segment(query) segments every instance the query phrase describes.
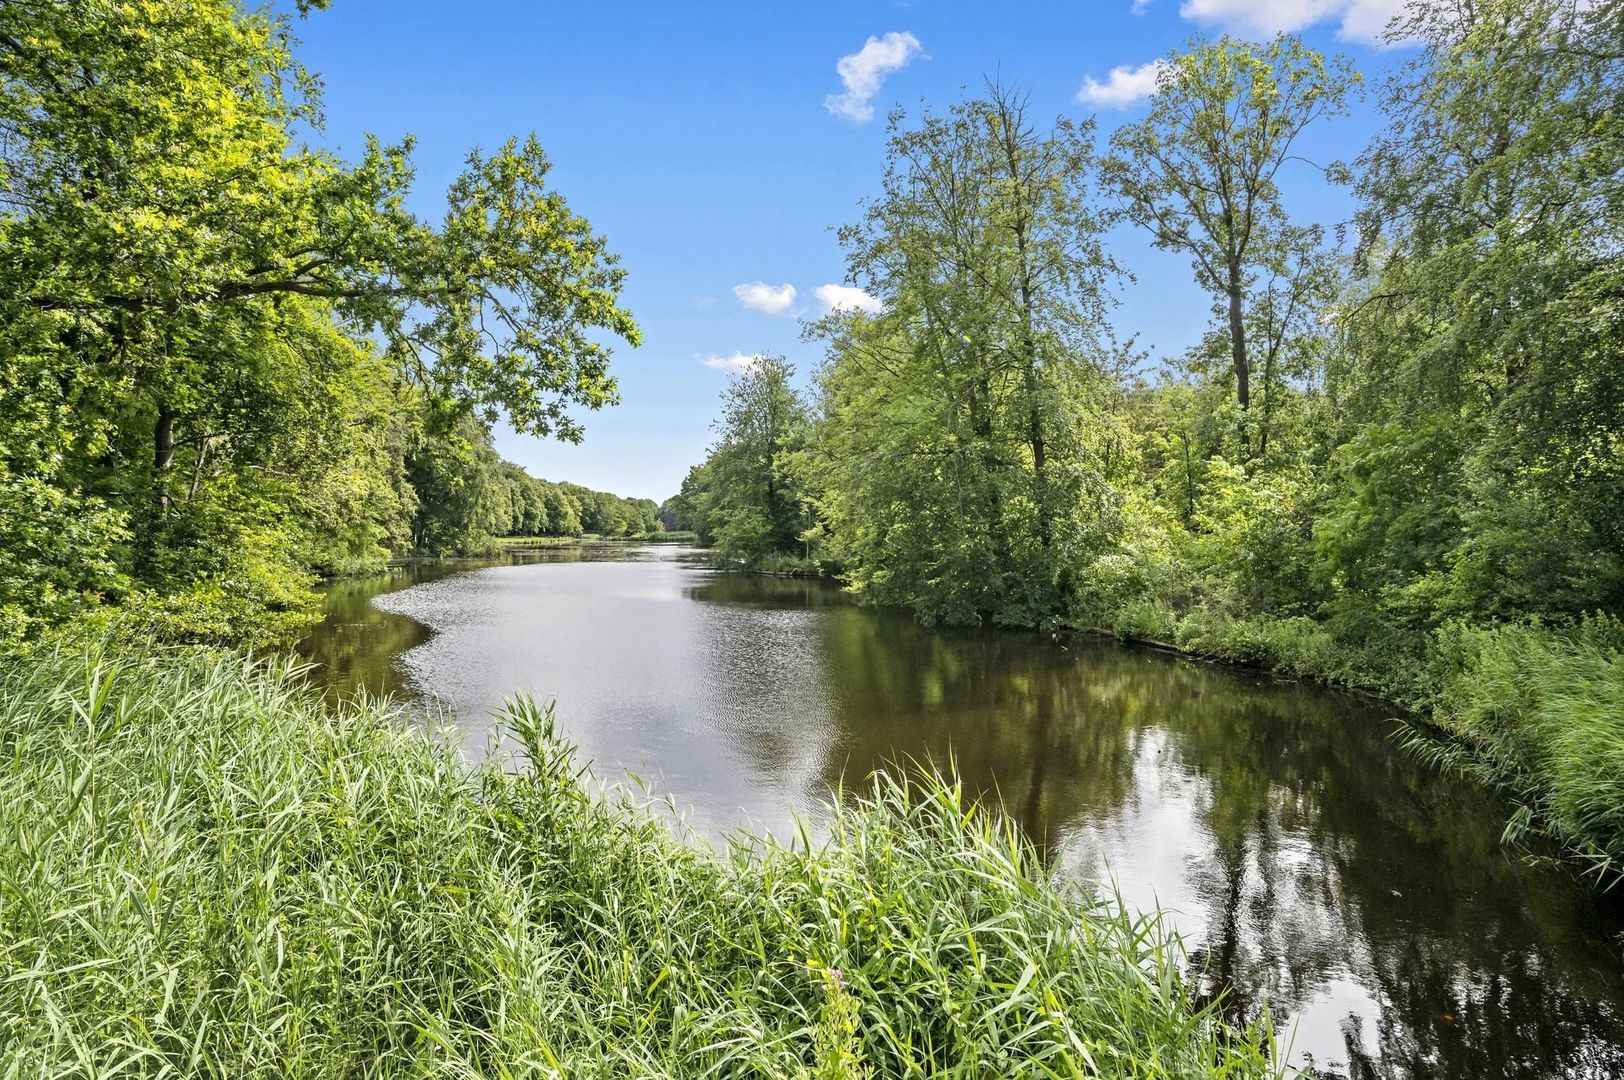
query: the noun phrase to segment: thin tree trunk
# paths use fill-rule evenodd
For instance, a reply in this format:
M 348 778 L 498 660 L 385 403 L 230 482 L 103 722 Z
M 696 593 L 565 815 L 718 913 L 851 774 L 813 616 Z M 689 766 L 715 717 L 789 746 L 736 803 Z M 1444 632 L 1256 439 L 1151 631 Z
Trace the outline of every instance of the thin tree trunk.
M 1264 399 L 1262 409 L 1262 421 L 1260 426 L 1258 455 L 1262 457 L 1266 455 L 1272 421 L 1272 416 L 1274 401 L 1274 376 L 1279 345 L 1271 345 L 1266 354 L 1263 376 L 1263 385 Z
M 1052 544 L 1052 525 L 1046 477 L 1046 440 L 1041 410 L 1038 359 L 1033 332 L 1035 319 L 1027 238 L 1028 223 L 1023 210 L 1016 218 L 1015 236 L 1019 266 L 1019 296 L 1021 307 L 1022 346 L 1025 357 L 1024 381 L 1028 399 L 1028 440 L 1033 456 L 1034 481 L 1041 543 L 1046 549 Z M 1011 148 L 1011 173 L 1016 176 L 1016 162 Z
M 1006 169 L 1016 207 L 1013 229 L 1017 258 L 1017 285 L 1023 354 L 1025 363 L 1024 384 L 1028 400 L 1027 438 L 1033 457 L 1033 475 L 1040 539 L 1045 550 L 1052 545 L 1053 527 L 1046 472 L 1046 440 L 1041 409 L 1037 354 L 1034 335 L 1035 313 L 1029 245 L 1031 194 L 1023 179 L 1021 142 L 1025 105 L 1012 101 L 999 90 L 994 98 L 1000 121 L 1000 140 Z
M 1250 407 L 1249 369 L 1242 304 L 1241 271 L 1239 261 L 1231 258 L 1228 268 L 1228 320 L 1231 343 L 1232 362 L 1236 380 L 1237 403 L 1242 411 L 1237 433 L 1240 453 L 1243 462 L 1250 457 L 1247 413 Z
M 1232 361 L 1237 383 L 1237 401 L 1242 411 L 1250 408 L 1249 370 L 1243 316 L 1239 265 L 1232 262 L 1229 272 L 1228 295 L 1228 320 L 1231 343 Z
M 154 429 L 153 455 L 154 485 L 157 509 L 160 517 L 166 517 L 170 508 L 169 472 L 174 456 L 174 428 L 175 414 L 166 404 L 159 404 Z

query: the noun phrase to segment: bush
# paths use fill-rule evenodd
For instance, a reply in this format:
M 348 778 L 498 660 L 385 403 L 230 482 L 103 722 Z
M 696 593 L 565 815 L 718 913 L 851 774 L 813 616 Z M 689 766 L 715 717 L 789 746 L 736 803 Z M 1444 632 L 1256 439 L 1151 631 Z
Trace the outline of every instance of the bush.
M 112 554 L 129 539 L 124 517 L 97 499 L 61 489 L 37 478 L 12 475 L 0 464 L 0 648 L 18 648 L 50 629 L 127 592 L 132 585 Z
M 1193 612 L 1180 622 L 1175 633 L 1176 644 L 1186 651 L 1239 663 L 1264 667 L 1287 675 L 1348 682 L 1345 655 L 1331 635 L 1318 623 L 1306 617 L 1271 618 L 1267 617 L 1235 618 L 1207 611 Z
M 1227 606 L 1243 614 L 1258 612 L 1301 614 L 1311 609 L 1321 598 L 1311 579 L 1314 560 L 1311 519 L 1305 497 L 1308 479 L 1296 473 L 1247 473 L 1239 465 L 1216 458 L 1209 463 L 1208 484 L 1195 517 L 1193 562 L 1212 578 L 1211 587 L 1223 596 Z
M 742 1075 L 780 1077 L 899 1075 L 1258 1076 L 1272 1074 L 1267 1023 L 1234 1029 L 1180 977 L 1178 947 L 1151 918 L 1059 890 L 1010 823 L 970 808 L 955 784 L 877 780 L 867 795 L 834 808 L 825 839 L 789 843 L 741 837 L 722 854 L 676 841 L 656 818 L 619 797 L 593 797 L 569 748 L 552 739 L 550 714 L 520 701 L 505 716 L 525 750 L 524 768 L 464 767 L 454 746 L 410 731 L 390 711 L 363 701 L 328 713 L 288 666 L 260 667 L 233 656 L 90 654 L 8 666 L 0 677 L 0 984 L 0 1070 L 8 1074 L 264 1077 Z

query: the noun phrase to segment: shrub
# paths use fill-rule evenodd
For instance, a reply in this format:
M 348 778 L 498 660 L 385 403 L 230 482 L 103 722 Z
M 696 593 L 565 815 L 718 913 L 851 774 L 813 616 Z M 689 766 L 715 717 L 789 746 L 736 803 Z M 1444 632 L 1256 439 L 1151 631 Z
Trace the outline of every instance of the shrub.
M 9 474 L 0 461 L 0 648 L 18 648 L 47 630 L 126 593 L 132 585 L 111 554 L 129 539 L 124 518 L 98 499 L 63 490 L 40 479 Z

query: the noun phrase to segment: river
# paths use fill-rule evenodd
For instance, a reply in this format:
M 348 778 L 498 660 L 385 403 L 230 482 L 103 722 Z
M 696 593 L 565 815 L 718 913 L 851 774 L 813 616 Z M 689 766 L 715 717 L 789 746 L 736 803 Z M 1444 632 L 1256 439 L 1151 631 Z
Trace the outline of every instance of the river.
M 408 699 L 419 713 L 455 713 L 470 757 L 492 746 L 491 712 L 514 692 L 556 699 L 560 729 L 607 780 L 629 776 L 672 804 L 699 837 L 743 826 L 786 833 L 796 811 L 816 817 L 833 788 L 895 761 L 952 761 L 969 787 L 1002 804 L 1063 874 L 1118 890 L 1129 905 L 1163 907 L 1208 985 L 1225 987 L 1236 1015 L 1251 1016 L 1267 1000 L 1292 1063 L 1331 1077 L 1624 1077 L 1624 897 L 1597 897 L 1563 870 L 1507 856 L 1498 839 L 1509 809 L 1495 794 L 1423 766 L 1394 744 L 1392 710 L 1362 698 L 1088 638 L 921 628 L 901 614 L 857 608 L 829 584 L 716 572 L 676 545 L 608 546 L 519 552 L 490 564 L 435 563 L 332 586 L 326 619 L 300 647 L 334 694 L 362 688 Z

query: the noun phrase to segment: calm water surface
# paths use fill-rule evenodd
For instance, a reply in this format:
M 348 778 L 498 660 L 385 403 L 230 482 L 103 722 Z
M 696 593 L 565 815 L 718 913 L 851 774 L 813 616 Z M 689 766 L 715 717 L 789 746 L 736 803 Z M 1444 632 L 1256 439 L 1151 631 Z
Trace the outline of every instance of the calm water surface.
M 856 608 L 824 584 L 716 573 L 674 546 L 558 550 L 519 555 L 481 569 L 444 563 L 333 587 L 326 622 L 302 646 L 330 688 L 393 693 L 455 710 L 471 755 L 489 747 L 491 712 L 516 691 L 557 698 L 560 726 L 606 779 L 631 773 L 676 802 L 697 832 L 715 835 L 741 824 L 783 832 L 795 810 L 815 814 L 831 790 L 899 757 L 953 759 L 969 785 L 999 800 L 1065 874 L 1116 886 L 1131 905 L 1161 904 L 1211 984 L 1228 987 L 1236 1013 L 1251 1016 L 1265 999 L 1289 1040 L 1292 1063 L 1345 1077 L 1624 1077 L 1624 897 L 1599 900 L 1563 873 L 1507 859 L 1497 840 L 1508 810 L 1494 795 L 1421 767 L 1393 745 L 1391 712 L 1361 699 L 1086 639 L 1058 645 L 1036 634 L 923 630 L 903 616 Z

